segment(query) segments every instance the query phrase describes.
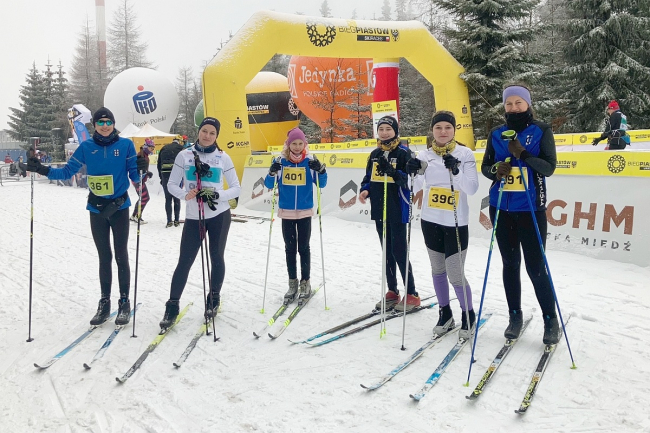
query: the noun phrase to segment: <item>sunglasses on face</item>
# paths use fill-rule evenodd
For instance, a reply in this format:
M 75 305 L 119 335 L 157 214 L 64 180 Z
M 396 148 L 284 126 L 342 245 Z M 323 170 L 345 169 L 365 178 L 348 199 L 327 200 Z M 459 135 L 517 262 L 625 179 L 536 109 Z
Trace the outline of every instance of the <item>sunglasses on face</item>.
M 108 125 L 106 126 L 111 126 L 113 125 L 113 121 L 109 120 L 98 120 L 96 123 L 97 125 L 101 126 Z

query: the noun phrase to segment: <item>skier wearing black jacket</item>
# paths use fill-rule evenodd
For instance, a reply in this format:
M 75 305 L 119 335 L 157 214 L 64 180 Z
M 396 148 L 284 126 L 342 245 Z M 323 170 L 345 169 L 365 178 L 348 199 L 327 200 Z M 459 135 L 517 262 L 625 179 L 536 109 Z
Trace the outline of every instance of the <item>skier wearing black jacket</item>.
M 626 132 L 628 128 L 627 119 L 625 115 L 621 111 L 617 101 L 611 101 L 606 109 L 607 117 L 605 121 L 605 130 L 600 137 L 594 139 L 592 145 L 596 146 L 602 140 L 607 139 L 608 143 L 606 150 L 621 150 L 626 148 L 626 146 L 630 144 L 630 137 Z
M 371 218 L 374 222 L 381 242 L 383 235 L 384 179 L 384 174 L 387 174 L 386 215 L 386 274 L 388 289 L 386 296 L 386 308 L 404 309 L 400 300 L 397 284 L 396 265 L 399 267 L 403 282 L 407 271 L 406 264 L 407 247 L 406 228 L 409 217 L 409 197 L 408 178 L 406 174 L 406 163 L 414 156 L 408 148 L 400 145 L 397 120 L 389 115 L 380 119 L 377 126 L 378 148 L 372 151 L 368 159 L 365 175 L 361 184 L 359 200 L 363 205 L 369 197 L 371 204 Z M 413 279 L 411 264 L 409 262 L 406 307 L 407 311 L 420 305 L 420 301 Z M 382 308 L 380 300 L 376 308 Z
M 173 168 L 175 159 L 179 152 L 183 150 L 183 146 L 175 138 L 171 143 L 164 146 L 161 150 L 158 156 L 157 168 L 161 184 L 162 185 L 165 197 L 165 207 L 167 218 L 167 222 L 166 227 L 179 226 L 180 208 L 181 206 L 179 198 L 173 196 L 168 190 L 167 186 L 172 169 Z M 174 205 L 174 219 L 172 224 L 172 200 Z

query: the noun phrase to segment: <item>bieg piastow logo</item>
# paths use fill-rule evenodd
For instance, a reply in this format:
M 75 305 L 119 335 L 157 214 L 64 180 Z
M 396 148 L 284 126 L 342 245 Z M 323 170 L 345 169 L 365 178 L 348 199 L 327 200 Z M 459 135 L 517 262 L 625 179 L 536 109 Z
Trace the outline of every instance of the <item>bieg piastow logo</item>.
M 308 37 L 311 43 L 317 47 L 324 47 L 332 43 L 336 35 L 336 26 L 325 25 L 321 24 L 321 26 L 325 27 L 325 32 L 321 34 L 318 28 L 318 23 L 309 20 L 306 24 L 306 28 Z
M 392 36 L 394 41 L 397 42 L 399 39 L 399 30 L 395 29 L 391 31 Z
M 615 174 L 622 172 L 625 168 L 626 164 L 625 158 L 620 155 L 614 155 L 608 159 L 607 166 L 609 171 Z
M 132 99 L 135 107 L 136 112 L 143 114 L 149 114 L 155 111 L 157 107 L 157 104 L 153 92 L 149 91 L 144 91 L 144 86 L 140 85 L 136 88 L 140 91 L 133 95 Z
M 333 154 L 329 159 L 330 166 L 331 165 L 335 165 L 337 160 L 337 158 L 335 154 Z

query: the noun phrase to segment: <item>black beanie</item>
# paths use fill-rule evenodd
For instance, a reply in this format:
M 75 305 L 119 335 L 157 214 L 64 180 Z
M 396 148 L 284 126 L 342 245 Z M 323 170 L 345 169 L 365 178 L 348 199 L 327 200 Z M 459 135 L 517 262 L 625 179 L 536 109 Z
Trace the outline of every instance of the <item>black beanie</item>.
M 391 116 L 385 116 L 381 118 L 380 118 L 377 124 L 378 129 L 380 125 L 385 124 L 389 126 L 395 131 L 395 135 L 399 137 L 399 128 L 397 119 Z
M 442 111 L 440 112 L 436 112 L 432 118 L 431 123 L 431 129 L 437 123 L 443 121 L 447 122 L 451 124 L 456 128 L 456 121 L 454 116 L 450 112 L 446 112 Z
M 205 117 L 199 126 L 199 130 L 205 125 L 211 125 L 215 127 L 216 128 L 217 136 L 219 135 L 220 131 L 220 123 L 216 118 L 210 117 Z
M 93 126 L 96 124 L 97 120 L 104 118 L 110 119 L 113 123 L 114 126 L 115 124 L 115 119 L 113 114 L 109 109 L 105 107 L 102 107 L 96 111 L 93 116 Z

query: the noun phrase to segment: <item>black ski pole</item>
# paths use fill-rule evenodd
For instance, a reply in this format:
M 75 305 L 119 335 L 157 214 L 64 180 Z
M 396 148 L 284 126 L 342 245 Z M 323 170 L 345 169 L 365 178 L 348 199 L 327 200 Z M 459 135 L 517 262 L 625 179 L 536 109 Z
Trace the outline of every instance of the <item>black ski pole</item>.
M 34 185 L 35 173 L 31 171 L 31 200 L 30 223 L 30 248 L 29 271 L 29 308 L 28 331 L 28 338 L 25 342 L 30 342 L 34 340 L 31 335 L 32 311 L 33 289 L 33 247 L 34 225 Z M 34 142 L 33 154 L 30 149 L 30 153 L 32 157 L 36 157 L 36 142 Z M 20 176 L 20 166 L 18 163 L 18 176 Z
M 142 203 L 143 175 L 144 171 L 140 171 L 140 186 L 138 189 L 138 194 L 139 198 L 138 203 L 138 210 L 137 214 L 138 216 L 137 227 L 136 248 L 135 271 L 134 296 L 134 310 L 133 321 L 132 334 L 131 338 L 137 338 L 137 335 L 135 334 L 137 305 L 137 298 L 138 276 L 139 252 L 140 234 Z

